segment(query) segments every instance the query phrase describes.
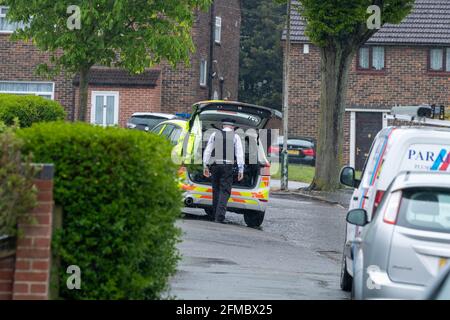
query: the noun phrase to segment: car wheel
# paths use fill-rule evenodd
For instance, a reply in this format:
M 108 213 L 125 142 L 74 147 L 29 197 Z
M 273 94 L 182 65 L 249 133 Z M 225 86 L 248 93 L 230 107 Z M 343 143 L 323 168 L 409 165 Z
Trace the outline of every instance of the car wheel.
M 253 211 L 248 211 L 244 213 L 244 220 L 248 227 L 255 228 L 261 226 L 262 222 L 263 223 L 265 215 L 265 212 Z
M 214 212 L 212 208 L 206 208 L 204 209 L 206 213 L 206 214 L 210 220 L 213 220 L 211 221 L 215 220 Z
M 352 291 L 353 280 L 352 276 L 348 273 L 347 268 L 345 255 L 343 253 L 341 267 L 340 286 L 343 291 L 348 292 Z

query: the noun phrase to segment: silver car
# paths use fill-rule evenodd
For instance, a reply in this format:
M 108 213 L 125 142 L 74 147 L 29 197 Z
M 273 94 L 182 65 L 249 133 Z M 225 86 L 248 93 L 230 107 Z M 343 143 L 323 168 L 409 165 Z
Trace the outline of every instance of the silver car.
M 356 238 L 348 249 L 353 258 L 354 267 L 353 295 L 355 299 L 418 299 L 422 297 L 425 289 L 445 266 L 450 258 L 450 174 L 446 173 L 418 172 L 403 172 L 396 177 L 385 194 L 381 203 L 371 220 L 364 209 L 351 210 L 348 214 L 347 221 L 352 224 L 365 227 L 360 238 Z

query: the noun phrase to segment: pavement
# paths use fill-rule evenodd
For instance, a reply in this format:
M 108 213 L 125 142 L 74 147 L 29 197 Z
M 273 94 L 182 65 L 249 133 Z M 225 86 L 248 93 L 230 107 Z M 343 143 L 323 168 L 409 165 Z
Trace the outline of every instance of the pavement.
M 317 191 L 310 191 L 305 189 L 310 186 L 309 184 L 300 182 L 292 181 L 288 181 L 288 187 L 289 191 L 281 191 L 281 181 L 277 180 L 271 179 L 271 195 L 280 195 L 287 194 L 296 195 L 325 202 L 332 204 L 337 204 L 344 208 L 348 208 L 353 193 L 353 189 L 347 188 L 342 189 L 331 192 Z
M 184 209 L 184 218 L 177 222 L 183 232 L 182 242 L 178 246 L 182 257 L 177 273 L 172 279 L 169 295 L 177 299 L 248 300 L 259 299 L 349 299 L 349 295 L 339 289 L 340 264 L 345 233 L 345 211 L 339 206 L 296 195 L 285 194 L 272 196 L 266 214 L 266 218 L 261 228 L 255 229 L 246 227 L 242 216 L 232 213 L 227 214 L 228 225 L 219 224 L 207 221 L 203 211 L 198 209 Z
M 288 183 L 288 187 L 289 191 L 296 191 L 301 188 L 306 188 L 310 185 L 309 184 L 300 182 L 293 181 L 289 181 Z M 271 179 L 271 190 L 274 191 L 280 191 L 281 187 L 281 180 Z

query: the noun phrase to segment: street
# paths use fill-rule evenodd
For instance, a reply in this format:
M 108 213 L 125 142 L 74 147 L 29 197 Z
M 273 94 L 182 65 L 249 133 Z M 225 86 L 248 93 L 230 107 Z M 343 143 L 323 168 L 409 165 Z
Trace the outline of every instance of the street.
M 231 213 L 227 214 L 228 224 L 224 225 L 206 221 L 202 210 L 184 208 L 184 218 L 177 223 L 183 231 L 183 242 L 178 245 L 183 258 L 179 264 L 178 273 L 173 277 L 169 294 L 177 299 L 314 299 L 349 299 L 349 295 L 340 290 L 339 285 L 340 262 L 345 230 L 345 210 L 341 207 L 300 197 L 299 196 L 272 196 L 266 214 L 265 221 L 260 229 L 253 229 L 246 227 L 242 216 Z

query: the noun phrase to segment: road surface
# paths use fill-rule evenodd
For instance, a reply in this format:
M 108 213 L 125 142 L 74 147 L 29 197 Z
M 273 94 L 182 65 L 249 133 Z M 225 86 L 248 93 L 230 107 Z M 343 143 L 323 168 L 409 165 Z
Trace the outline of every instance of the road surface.
M 296 196 L 272 196 L 266 214 L 266 219 L 261 229 L 253 229 L 246 227 L 242 216 L 231 213 L 226 214 L 229 224 L 224 225 L 206 221 L 202 210 L 184 208 L 185 216 L 178 224 L 183 231 L 183 242 L 178 245 L 183 258 L 179 265 L 178 272 L 171 282 L 170 295 L 178 299 L 211 299 L 215 300 L 248 299 L 349 299 L 349 295 L 339 290 L 339 274 L 345 227 L 345 210 L 340 207 Z

